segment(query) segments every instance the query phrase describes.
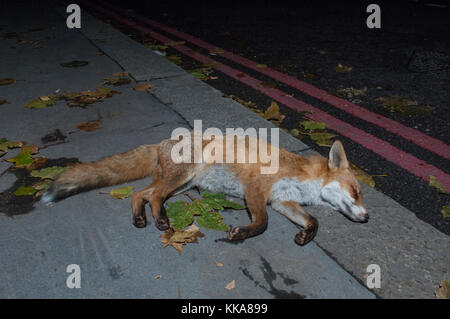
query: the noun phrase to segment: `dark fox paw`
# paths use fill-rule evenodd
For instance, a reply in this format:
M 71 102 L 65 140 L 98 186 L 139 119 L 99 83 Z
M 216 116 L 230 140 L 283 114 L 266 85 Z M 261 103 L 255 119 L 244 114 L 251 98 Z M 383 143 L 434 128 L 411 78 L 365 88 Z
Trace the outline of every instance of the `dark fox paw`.
M 147 223 L 146 218 L 145 216 L 135 216 L 133 219 L 133 225 L 138 228 L 141 228 L 146 227 Z
M 307 228 L 303 230 L 296 234 L 295 239 L 294 239 L 297 244 L 301 246 L 305 245 L 312 240 L 315 236 L 317 232 L 317 228 L 315 227 L 313 228 Z
M 170 224 L 169 220 L 167 216 L 162 216 L 158 218 L 155 223 L 157 228 L 162 231 L 169 229 L 170 225 Z
M 229 230 L 227 235 L 227 239 L 231 241 L 242 240 L 248 237 L 248 230 L 244 228 L 236 227 L 234 227 Z

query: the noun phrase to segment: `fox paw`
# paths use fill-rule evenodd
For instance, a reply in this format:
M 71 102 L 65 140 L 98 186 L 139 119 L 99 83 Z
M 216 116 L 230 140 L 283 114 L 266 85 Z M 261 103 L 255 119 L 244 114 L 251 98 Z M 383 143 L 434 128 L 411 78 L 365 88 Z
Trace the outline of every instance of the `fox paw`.
M 170 225 L 169 220 L 167 216 L 162 216 L 157 219 L 155 223 L 157 228 L 162 231 L 169 229 Z
M 296 234 L 295 239 L 294 239 L 297 244 L 301 246 L 305 245 L 309 242 L 315 237 L 317 230 L 317 228 L 309 228 L 305 229 Z
M 146 218 L 145 216 L 135 216 L 133 219 L 133 225 L 138 228 L 141 228 L 146 227 L 147 223 Z
M 231 241 L 240 240 L 242 240 L 248 237 L 248 231 L 244 228 L 236 227 L 234 227 L 229 230 L 227 235 L 227 239 Z

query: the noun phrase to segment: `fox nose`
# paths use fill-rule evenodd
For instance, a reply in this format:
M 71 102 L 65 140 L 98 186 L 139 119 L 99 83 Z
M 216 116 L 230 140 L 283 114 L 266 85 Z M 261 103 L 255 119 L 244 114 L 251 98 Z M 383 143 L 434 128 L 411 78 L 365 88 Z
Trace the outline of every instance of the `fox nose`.
M 358 215 L 359 219 L 360 217 L 361 222 L 365 223 L 368 222 L 369 218 L 369 214 L 367 212 L 363 212 L 359 214 Z

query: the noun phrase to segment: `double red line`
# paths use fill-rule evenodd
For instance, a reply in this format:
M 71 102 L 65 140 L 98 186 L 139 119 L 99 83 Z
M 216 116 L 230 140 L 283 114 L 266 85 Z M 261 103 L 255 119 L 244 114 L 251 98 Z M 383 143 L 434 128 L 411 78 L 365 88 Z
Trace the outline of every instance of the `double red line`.
M 263 87 L 260 81 L 238 70 L 232 68 L 209 57 L 194 51 L 188 47 L 176 44 L 171 46 L 181 53 L 205 64 L 211 64 L 217 70 L 255 89 L 290 108 L 299 111 L 308 111 L 313 113 L 309 117 L 314 120 L 326 123 L 327 127 L 348 138 L 377 154 L 427 181 L 432 174 L 437 180 L 441 182 L 446 190 L 450 192 L 450 175 L 435 167 L 417 158 L 366 132 L 336 118 L 300 100 L 295 99 L 279 89 Z M 441 141 L 395 121 L 377 114 L 345 100 L 331 95 L 324 91 L 300 80 L 267 67 L 263 68 L 258 67 L 259 63 L 234 54 L 226 50 L 220 49 L 213 45 L 195 37 L 169 27 L 150 19 L 133 14 L 131 17 L 135 20 L 161 30 L 209 51 L 214 51 L 219 55 L 231 61 L 270 77 L 359 118 L 383 128 L 425 149 L 450 160 L 450 147 Z M 103 3 L 103 7 L 93 4 L 88 5 L 123 24 L 140 31 L 163 43 L 175 43 L 175 41 L 147 27 L 138 24 L 134 21 L 123 17 L 105 8 L 109 6 L 118 11 L 122 9 Z

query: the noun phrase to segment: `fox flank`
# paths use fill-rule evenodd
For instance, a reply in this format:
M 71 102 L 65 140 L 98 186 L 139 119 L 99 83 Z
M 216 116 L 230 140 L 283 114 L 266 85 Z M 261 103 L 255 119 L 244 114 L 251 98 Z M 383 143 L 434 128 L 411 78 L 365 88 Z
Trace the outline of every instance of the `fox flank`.
M 122 183 L 152 175 L 154 180 L 148 187 L 132 195 L 132 222 L 137 227 L 144 227 L 148 224 L 144 205 L 148 203 L 156 226 L 159 230 L 167 230 L 170 226 L 162 203 L 172 195 L 180 193 L 194 187 L 244 198 L 252 220 L 250 224 L 231 228 L 227 234 L 228 241 L 240 240 L 260 234 L 266 230 L 268 219 L 266 208 L 268 204 L 275 210 L 300 227 L 300 232 L 296 234 L 294 239 L 297 244 L 304 245 L 313 239 L 318 229 L 318 221 L 301 207 L 305 205 L 324 205 L 340 212 L 355 222 L 367 222 L 369 217 L 362 200 L 361 188 L 350 169 L 342 143 L 337 140 L 331 147 L 328 158 L 316 156 L 304 157 L 267 144 L 278 156 L 279 168 L 272 174 L 263 174 L 261 169 L 268 165 L 259 160 L 248 163 L 237 160 L 239 153 L 245 152 L 250 155 L 252 138 L 246 135 L 244 149 L 233 150 L 234 162 L 229 161 L 230 156 L 229 149 L 224 146 L 220 153 L 224 160 L 197 163 L 191 162 L 175 163 L 171 155 L 173 147 L 179 142 L 169 138 L 157 144 L 140 146 L 130 151 L 110 156 L 95 162 L 74 165 L 59 175 L 51 187 L 42 197 L 42 201 L 50 203 L 84 190 Z M 201 141 L 204 149 L 210 144 L 216 148 L 231 137 L 223 138 L 210 137 Z M 192 145 L 190 153 L 194 157 L 196 150 Z

